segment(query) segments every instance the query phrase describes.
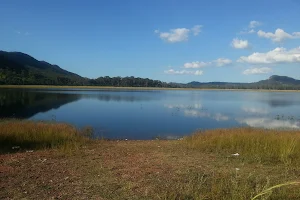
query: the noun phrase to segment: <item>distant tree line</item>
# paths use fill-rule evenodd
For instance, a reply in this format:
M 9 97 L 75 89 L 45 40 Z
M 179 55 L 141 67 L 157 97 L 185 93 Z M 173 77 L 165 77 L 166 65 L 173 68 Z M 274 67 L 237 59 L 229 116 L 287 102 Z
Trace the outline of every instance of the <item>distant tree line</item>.
M 161 87 L 159 88 L 167 87 L 165 88 L 179 87 L 179 84 L 162 82 L 163 81 L 149 79 L 147 78 L 141 78 L 132 76 L 128 77 L 112 77 L 107 76 L 103 77 L 100 77 L 96 79 L 91 79 L 87 82 L 89 82 L 89 85 L 96 86 L 105 86 L 124 87 Z
M 228 84 L 222 85 L 206 84 L 194 86 L 194 85 L 187 84 L 185 87 L 188 88 L 192 88 L 211 89 L 253 89 L 262 90 L 260 89 L 267 90 L 300 90 L 300 85 L 281 84 L 268 84 L 250 83 L 246 83 L 244 84 L 239 83 L 235 84 Z
M 217 89 L 256 89 L 279 90 L 300 90 L 300 84 L 280 84 L 276 82 L 270 83 L 268 82 L 260 83 L 261 82 L 253 83 L 202 83 L 192 84 L 168 83 L 157 80 L 152 80 L 152 79 L 136 77 L 132 76 L 128 77 L 111 77 L 107 76 L 101 77 L 95 79 L 91 79 L 74 76 L 63 76 L 51 75 L 51 73 L 44 74 L 42 73 L 36 73 L 32 70 L 23 69 L 17 68 L 12 69 L 4 68 L 0 68 L 0 85 L 47 85 L 70 86 L 102 86 L 125 87 L 147 87 L 170 88 L 194 88 Z
M 218 89 L 265 89 L 288 90 L 300 90 L 300 80 L 297 80 L 290 77 L 274 75 L 268 79 L 253 83 L 241 83 L 219 82 L 214 82 L 204 83 L 195 81 L 187 84 L 173 83 L 168 83 L 156 80 L 131 76 L 127 77 L 112 77 L 106 76 L 93 79 L 85 78 L 71 72 L 65 70 L 56 65 L 52 65 L 44 61 L 39 61 L 29 55 L 19 52 L 10 52 L 0 51 L 0 85 L 48 85 L 71 86 L 103 86 L 126 87 L 147 87 L 170 88 L 195 88 Z
M 0 68 L 0 84 L 3 85 L 51 85 L 74 86 L 103 86 L 126 87 L 152 87 L 169 88 L 180 87 L 180 84 L 162 82 L 162 81 L 145 78 L 133 77 L 134 76 L 126 77 L 111 77 L 107 76 L 103 77 L 100 77 L 96 79 L 79 78 L 72 76 L 73 77 L 63 76 L 51 76 L 51 73 L 46 75 L 39 73 L 34 73 L 33 71 L 23 70 L 15 70 Z

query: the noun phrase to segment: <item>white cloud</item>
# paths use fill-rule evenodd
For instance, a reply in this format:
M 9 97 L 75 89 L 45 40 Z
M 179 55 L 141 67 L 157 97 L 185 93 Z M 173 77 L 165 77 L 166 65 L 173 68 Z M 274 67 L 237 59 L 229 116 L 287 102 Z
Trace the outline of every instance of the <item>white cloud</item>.
M 184 68 L 199 68 L 208 66 L 212 63 L 208 62 L 204 62 L 200 61 L 202 62 L 196 61 L 195 62 L 191 62 L 187 63 L 184 64 Z
M 248 40 L 241 40 L 237 38 L 234 38 L 232 42 L 231 41 L 231 46 L 237 49 L 245 49 L 250 48 L 250 42 L 249 44 Z
M 199 70 L 196 70 L 194 73 L 194 75 L 198 75 L 198 76 L 203 74 L 203 71 Z
M 264 74 L 271 73 L 272 71 L 272 69 L 267 67 L 264 67 L 260 68 L 254 68 L 246 69 L 243 73 L 243 74 L 248 75 L 260 74 Z
M 157 32 L 159 33 L 159 37 L 163 40 L 168 42 L 173 43 L 185 41 L 189 40 L 188 39 L 189 34 L 190 30 L 185 28 L 179 28 L 177 29 L 171 29 L 170 32 Z
M 300 39 L 300 32 L 293 32 L 292 35 L 296 36 L 294 37 L 299 37 Z
M 252 20 L 254 21 L 250 21 L 248 27 L 244 29 L 244 30 L 239 33 L 242 34 L 252 34 L 256 32 L 255 29 L 257 27 L 261 25 L 262 25 L 262 23 L 258 21 Z
M 188 69 L 195 68 L 193 69 L 198 68 L 199 68 L 215 65 L 219 67 L 230 64 L 233 62 L 229 59 L 225 58 L 219 58 L 211 62 L 196 61 L 187 63 L 185 63 L 183 67 Z
M 250 20 L 249 27 L 250 28 L 252 29 L 258 26 L 262 25 L 262 23 L 258 21 L 253 21 L 255 20 L 251 21 Z
M 20 31 L 15 31 L 16 34 L 21 35 L 27 36 L 32 35 L 27 31 L 24 32 Z
M 196 25 L 192 28 L 191 29 L 192 31 L 195 36 L 196 36 L 201 32 L 201 28 L 204 26 L 200 25 Z
M 259 37 L 261 37 L 265 38 L 270 39 L 274 42 L 282 42 L 287 39 L 295 39 L 300 38 L 300 32 L 295 32 L 291 34 L 290 34 L 286 32 L 282 29 L 277 29 L 276 28 L 275 33 L 269 32 L 265 32 L 261 30 L 260 29 L 257 33 Z
M 164 73 L 172 75 L 202 75 L 203 73 L 203 71 L 199 70 L 194 71 L 184 70 L 180 70 L 168 69 L 170 70 L 165 70 Z
M 196 36 L 201 32 L 202 25 L 196 25 L 190 29 L 186 28 L 182 28 L 170 29 L 169 32 L 160 32 L 159 30 L 155 30 L 154 33 L 159 35 L 160 38 L 165 41 L 171 43 L 175 43 L 179 42 L 188 41 L 190 33 L 191 31 L 195 37 Z
M 265 53 L 260 53 L 256 52 L 248 56 L 243 56 L 238 59 L 238 62 L 242 62 L 254 64 L 265 64 L 284 63 L 300 63 L 300 47 L 289 50 L 286 49 L 281 47 L 278 47 L 273 50 Z
M 244 29 L 244 30 L 239 32 L 239 34 L 252 34 L 257 32 L 253 29 L 247 30 L 249 29 Z
M 217 66 L 219 67 L 230 64 L 233 62 L 229 59 L 224 58 L 220 58 L 218 59 L 213 61 L 216 65 Z

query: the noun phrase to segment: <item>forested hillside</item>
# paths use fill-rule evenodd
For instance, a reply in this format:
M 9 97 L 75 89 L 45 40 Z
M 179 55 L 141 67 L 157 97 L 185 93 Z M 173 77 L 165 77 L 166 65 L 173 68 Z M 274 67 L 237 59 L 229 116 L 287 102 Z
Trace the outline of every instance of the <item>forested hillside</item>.
M 149 87 L 182 88 L 195 88 L 228 89 L 268 89 L 291 90 L 300 90 L 300 81 L 289 77 L 273 75 L 269 79 L 251 83 L 241 83 L 219 82 L 200 82 L 194 81 L 186 84 L 176 83 L 168 83 L 157 80 L 154 80 L 146 78 L 141 78 L 132 76 L 128 77 L 114 77 L 104 76 L 94 79 L 85 78 L 81 76 L 63 69 L 56 65 L 50 64 L 44 61 L 39 61 L 32 57 L 26 54 L 18 52 L 10 52 L 0 51 L 0 85 L 52 85 L 75 86 L 103 86 L 126 87 Z

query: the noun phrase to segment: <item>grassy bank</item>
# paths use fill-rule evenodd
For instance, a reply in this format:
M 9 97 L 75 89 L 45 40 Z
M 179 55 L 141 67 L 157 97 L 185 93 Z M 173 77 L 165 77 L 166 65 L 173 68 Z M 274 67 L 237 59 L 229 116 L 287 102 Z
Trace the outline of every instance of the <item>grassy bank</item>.
M 69 140 L 72 143 L 78 145 L 72 153 L 64 154 L 56 148 L 41 149 L 31 152 L 25 152 L 9 153 L 0 155 L 0 199 L 103 199 L 196 199 L 231 200 L 252 199 L 258 194 L 263 194 L 256 199 L 300 199 L 300 187 L 299 183 L 300 171 L 300 142 L 299 131 L 293 131 L 254 129 L 247 128 L 223 129 L 200 132 L 180 140 L 125 141 L 108 141 L 100 140 L 95 142 L 73 143 L 73 137 L 77 138 L 80 132 L 71 126 L 62 124 L 40 123 L 16 121 L 10 123 L 23 123 L 19 128 L 3 129 L 3 127 L 9 127 L 8 122 L 0 123 L 1 130 L 12 131 L 15 138 L 21 137 L 16 132 L 22 132 L 21 127 L 28 130 L 33 128 L 37 130 L 52 129 L 52 134 L 72 135 L 72 137 L 62 137 L 65 142 Z M 279 185 L 286 182 L 286 185 Z M 231 155 L 236 153 L 240 155 Z
M 279 163 L 290 164 L 299 164 L 300 160 L 300 130 L 272 130 L 248 128 L 236 128 L 234 129 L 222 129 L 210 130 L 203 132 L 199 132 L 185 139 L 187 146 L 197 149 L 200 151 L 216 153 L 223 155 L 228 155 L 238 153 L 246 160 L 250 162 L 255 162 L 259 163 L 263 162 L 267 162 L 275 164 Z
M 24 149 L 41 149 L 61 147 L 66 149 L 71 148 L 76 148 L 85 141 L 87 140 L 89 134 L 91 134 L 91 129 L 86 128 L 82 130 L 78 130 L 74 127 L 68 124 L 45 122 L 23 121 L 21 120 L 0 120 L 0 151 L 4 152 L 9 151 L 15 151 Z

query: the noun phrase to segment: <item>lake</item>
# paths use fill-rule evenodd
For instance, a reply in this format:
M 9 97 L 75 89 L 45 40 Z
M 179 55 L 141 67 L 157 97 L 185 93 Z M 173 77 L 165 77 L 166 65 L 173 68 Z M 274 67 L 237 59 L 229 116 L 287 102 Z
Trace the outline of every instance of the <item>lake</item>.
M 191 134 L 197 130 L 248 126 L 253 127 L 293 129 L 300 129 L 300 92 L 274 92 L 252 91 L 228 91 L 206 90 L 132 90 L 76 89 L 0 89 L 0 118 L 19 118 L 24 119 L 53 121 L 70 123 L 80 128 L 86 126 L 90 126 L 94 128 L 96 136 L 111 139 L 152 139 L 157 138 L 174 139 Z

